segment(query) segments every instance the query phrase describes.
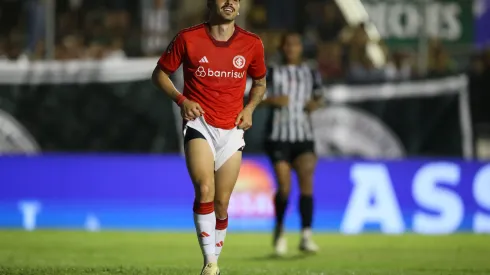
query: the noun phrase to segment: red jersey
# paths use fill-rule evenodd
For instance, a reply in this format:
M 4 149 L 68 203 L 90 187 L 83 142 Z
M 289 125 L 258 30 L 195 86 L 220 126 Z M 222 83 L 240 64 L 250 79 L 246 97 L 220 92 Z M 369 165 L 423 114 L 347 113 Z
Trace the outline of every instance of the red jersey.
M 215 40 L 211 35 L 207 23 L 199 25 L 180 31 L 160 58 L 158 64 L 162 71 L 168 74 L 173 74 L 183 62 L 184 80 L 185 84 L 183 93 L 188 99 L 199 103 L 205 113 L 205 121 L 216 128 L 229 129 L 236 127 L 235 122 L 238 115 L 243 108 L 243 99 L 246 86 L 247 75 L 254 79 L 260 79 L 266 76 L 266 67 L 264 57 L 264 49 L 261 39 L 256 35 L 235 26 L 235 31 L 229 40 L 225 42 Z

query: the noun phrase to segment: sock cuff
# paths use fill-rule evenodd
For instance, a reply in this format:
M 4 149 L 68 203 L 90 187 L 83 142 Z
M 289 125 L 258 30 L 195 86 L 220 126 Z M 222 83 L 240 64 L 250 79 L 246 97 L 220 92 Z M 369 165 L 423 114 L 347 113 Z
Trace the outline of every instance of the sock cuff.
M 202 203 L 198 201 L 194 201 L 193 209 L 194 213 L 202 215 L 210 214 L 210 213 L 214 212 L 214 202 L 210 202 Z
M 289 199 L 288 197 L 284 197 L 281 193 L 282 192 L 278 191 L 277 192 L 275 195 L 275 200 L 279 201 L 283 203 L 288 203 L 288 199 Z
M 216 218 L 216 225 L 215 229 L 219 230 L 223 230 L 227 229 L 228 225 L 228 217 L 224 219 L 220 219 Z
M 314 196 L 310 195 L 301 194 L 300 196 L 300 200 L 311 200 L 314 198 L 312 197 Z

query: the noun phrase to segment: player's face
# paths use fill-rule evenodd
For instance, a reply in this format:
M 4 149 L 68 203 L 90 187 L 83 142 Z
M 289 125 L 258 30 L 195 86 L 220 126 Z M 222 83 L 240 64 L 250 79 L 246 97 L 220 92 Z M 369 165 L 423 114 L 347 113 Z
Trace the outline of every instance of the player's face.
M 303 52 L 303 48 L 301 38 L 300 36 L 296 34 L 291 34 L 293 35 L 289 35 L 285 38 L 283 47 L 283 51 L 288 62 L 296 62 L 300 60 Z
M 216 14 L 223 19 L 227 21 L 234 21 L 238 14 L 240 7 L 240 0 L 213 0 L 214 2 L 214 8 L 212 8 L 212 12 Z

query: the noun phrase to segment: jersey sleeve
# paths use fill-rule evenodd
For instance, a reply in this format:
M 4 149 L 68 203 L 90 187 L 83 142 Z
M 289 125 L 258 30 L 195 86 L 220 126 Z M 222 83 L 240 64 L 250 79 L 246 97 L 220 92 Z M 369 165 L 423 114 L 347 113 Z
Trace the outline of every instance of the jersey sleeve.
M 266 71 L 266 81 L 267 85 L 272 85 L 274 80 L 273 77 L 274 71 L 273 67 L 268 67 Z
M 262 41 L 259 39 L 257 39 L 254 49 L 253 58 L 248 69 L 247 73 L 251 78 L 255 80 L 264 78 L 266 76 L 267 70 L 265 63 L 265 58 L 264 47 Z
M 185 42 L 183 36 L 179 32 L 175 37 L 171 43 L 169 44 L 167 48 L 158 61 L 158 65 L 162 71 L 168 74 L 174 73 L 180 66 L 183 60 L 186 51 L 185 46 Z
M 266 70 L 266 81 L 267 87 L 266 92 L 263 99 L 273 96 L 274 90 L 274 81 L 273 77 L 274 73 L 274 68 L 272 67 L 267 67 Z

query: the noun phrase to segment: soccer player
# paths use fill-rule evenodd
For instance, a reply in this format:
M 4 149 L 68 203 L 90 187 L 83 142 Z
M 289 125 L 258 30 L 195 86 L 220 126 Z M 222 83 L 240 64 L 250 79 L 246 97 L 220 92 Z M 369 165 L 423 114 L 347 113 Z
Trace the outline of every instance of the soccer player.
M 264 58 L 264 49 L 261 39 L 256 35 L 246 31 L 235 25 L 235 19 L 239 13 L 240 0 L 208 0 L 207 4 L 210 12 L 210 17 L 208 22 L 180 31 L 160 58 L 152 76 L 153 83 L 181 107 L 181 114 L 185 122 L 183 129 L 186 162 L 189 174 L 195 188 L 194 221 L 199 242 L 204 257 L 204 266 L 200 274 L 220 274 L 217 262 L 224 244 L 228 222 L 227 207 L 239 173 L 244 145 L 244 131 L 252 127 L 252 114 L 264 97 L 266 86 L 266 68 Z M 184 87 L 183 94 L 176 90 L 169 77 L 182 63 L 184 74 Z M 252 78 L 253 82 L 248 103 L 244 108 L 243 99 L 247 76 Z
M 274 201 L 276 216 L 276 223 L 273 238 L 273 244 L 277 255 L 284 255 L 287 251 L 287 244 L 284 235 L 283 224 L 291 186 L 291 171 L 295 169 L 300 187 L 299 207 L 302 223 L 302 232 L 301 241 L 299 247 L 301 251 L 314 252 L 318 250 L 318 246 L 312 241 L 313 197 L 313 177 L 317 159 L 314 150 L 314 137 L 309 113 L 322 106 L 321 95 L 319 94 L 322 83 L 319 73 L 311 69 L 302 60 L 303 47 L 300 34 L 294 33 L 288 33 L 283 36 L 280 51 L 282 55 L 282 64 L 270 68 L 267 77 L 268 93 L 262 104 L 270 105 L 272 111 L 268 131 L 268 137 L 266 143 L 266 150 L 273 165 L 278 187 Z

